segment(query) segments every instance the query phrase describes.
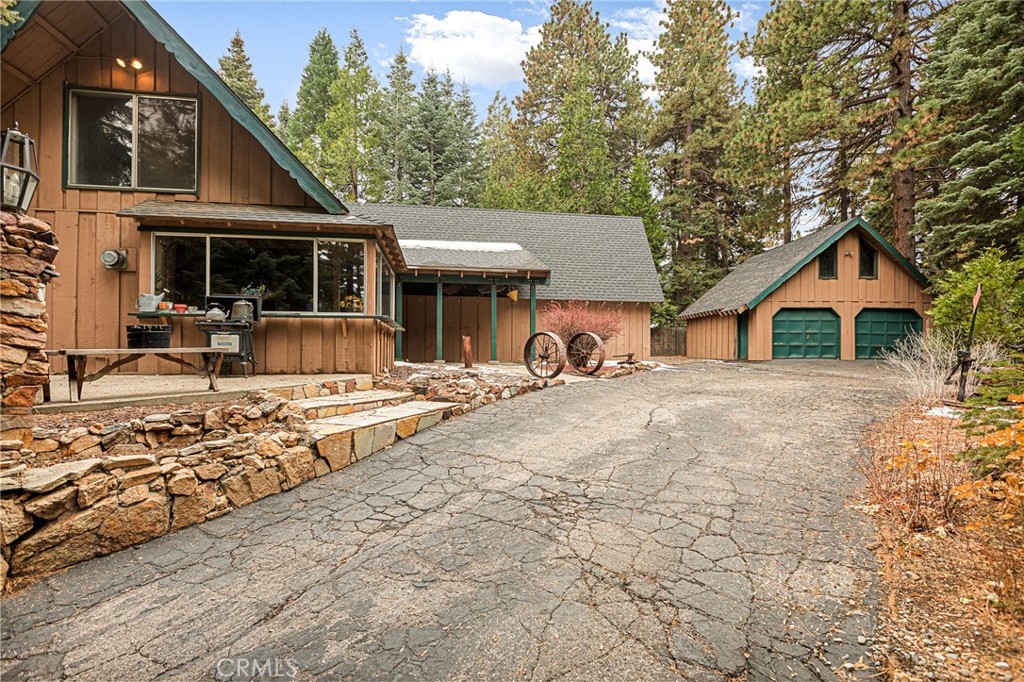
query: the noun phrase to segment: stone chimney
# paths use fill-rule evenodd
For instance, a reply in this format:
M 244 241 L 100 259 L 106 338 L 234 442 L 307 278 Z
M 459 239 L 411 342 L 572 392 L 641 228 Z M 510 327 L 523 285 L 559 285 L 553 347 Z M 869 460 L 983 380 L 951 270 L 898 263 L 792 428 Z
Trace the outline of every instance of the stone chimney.
M 47 338 L 47 319 L 45 300 L 46 283 L 57 274 L 51 265 L 59 251 L 55 234 L 49 224 L 26 215 L 5 212 L 0 213 L 2 220 L 2 252 L 0 256 L 0 394 L 2 398 L 2 431 L 0 437 L 4 442 L 3 450 L 9 450 L 8 443 L 17 440 L 28 446 L 32 439 L 32 411 L 39 388 L 48 381 L 48 361 L 43 351 Z

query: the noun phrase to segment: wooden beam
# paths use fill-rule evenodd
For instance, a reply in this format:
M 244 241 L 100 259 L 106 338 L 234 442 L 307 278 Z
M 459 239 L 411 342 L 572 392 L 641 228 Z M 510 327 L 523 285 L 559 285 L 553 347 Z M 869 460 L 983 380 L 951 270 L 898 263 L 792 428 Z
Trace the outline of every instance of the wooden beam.
M 52 24 L 45 18 L 45 17 L 41 16 L 36 16 L 36 22 L 54 38 L 73 53 L 77 52 L 81 47 L 73 42 L 63 33 Z
M 7 61 L 4 61 L 3 67 L 15 75 L 19 79 L 31 87 L 37 85 L 39 82 L 32 78 L 27 74 L 15 67 Z
M 81 3 L 95 19 L 106 29 L 110 29 L 110 23 L 94 8 L 90 2 L 86 1 Z

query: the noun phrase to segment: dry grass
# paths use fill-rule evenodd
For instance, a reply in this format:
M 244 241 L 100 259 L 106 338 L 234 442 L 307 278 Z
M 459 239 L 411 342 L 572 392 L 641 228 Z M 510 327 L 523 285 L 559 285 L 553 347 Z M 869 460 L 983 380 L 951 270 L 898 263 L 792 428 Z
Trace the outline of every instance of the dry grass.
M 883 569 L 886 608 L 881 612 L 876 647 L 879 657 L 888 661 L 887 679 L 905 681 L 931 679 L 956 680 L 1007 680 L 1024 671 L 1024 613 L 1019 609 L 1024 550 L 1020 529 L 967 530 L 992 512 L 986 501 L 960 499 L 952 490 L 963 482 L 972 480 L 975 472 L 955 455 L 977 444 L 978 437 L 969 437 L 958 419 L 923 415 L 918 404 L 902 408 L 868 433 L 868 452 L 859 465 L 868 482 L 865 510 L 875 516 L 882 541 L 877 550 Z
M 902 338 L 890 349 L 882 350 L 883 362 L 893 371 L 888 374 L 893 385 L 909 399 L 931 404 L 956 398 L 956 385 L 945 382 L 957 360 L 957 351 L 964 347 L 965 341 L 958 333 L 944 330 L 935 330 L 926 334 L 915 333 Z M 972 347 L 973 369 L 968 378 L 968 396 L 975 391 L 980 381 L 977 371 L 993 367 L 998 362 L 1006 359 L 1005 354 L 997 344 L 975 342 Z
M 869 433 L 867 443 L 870 452 L 859 462 L 859 469 L 867 480 L 870 502 L 899 527 L 911 531 L 930 531 L 940 527 L 954 527 L 960 520 L 961 506 L 953 491 L 957 487 L 971 478 L 970 468 L 955 457 L 970 446 L 965 430 L 957 428 L 957 420 L 923 415 L 917 405 L 908 405 L 897 411 L 892 417 L 876 427 Z

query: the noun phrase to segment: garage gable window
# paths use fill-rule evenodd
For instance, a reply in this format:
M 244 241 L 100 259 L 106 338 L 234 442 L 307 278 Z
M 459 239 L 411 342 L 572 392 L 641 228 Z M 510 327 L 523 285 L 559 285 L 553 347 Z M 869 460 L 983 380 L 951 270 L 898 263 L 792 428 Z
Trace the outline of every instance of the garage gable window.
M 859 240 L 859 277 L 862 279 L 877 279 L 878 275 L 878 251 L 862 237 Z
M 837 279 L 838 273 L 837 244 L 832 244 L 821 253 L 818 257 L 818 275 L 819 279 Z

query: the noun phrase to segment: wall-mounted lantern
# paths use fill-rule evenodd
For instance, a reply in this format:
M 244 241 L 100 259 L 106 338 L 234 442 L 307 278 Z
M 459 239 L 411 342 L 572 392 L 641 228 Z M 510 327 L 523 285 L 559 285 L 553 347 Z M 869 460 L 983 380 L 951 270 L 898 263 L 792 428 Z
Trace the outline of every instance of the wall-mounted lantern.
M 102 264 L 108 269 L 127 270 L 128 253 L 126 249 L 109 249 L 102 252 L 100 258 Z
M 39 178 L 35 142 L 19 130 L 16 122 L 13 128 L 0 131 L 0 169 L 2 169 L 2 204 L 4 208 L 10 208 L 23 213 L 27 211 L 38 185 Z

